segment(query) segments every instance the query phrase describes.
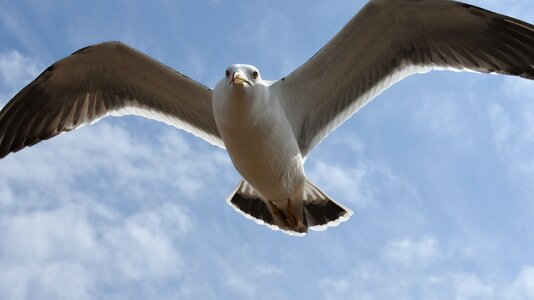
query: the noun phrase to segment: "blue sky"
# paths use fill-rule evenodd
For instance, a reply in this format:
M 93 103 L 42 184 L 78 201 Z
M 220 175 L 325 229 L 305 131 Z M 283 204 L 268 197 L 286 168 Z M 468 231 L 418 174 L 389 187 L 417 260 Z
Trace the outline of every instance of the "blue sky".
M 225 152 L 177 129 L 137 117 L 109 118 L 11 155 L 0 161 L 0 299 L 429 299 L 534 299 L 534 129 L 533 82 L 500 76 L 446 72 L 412 76 L 392 87 L 356 114 L 315 149 L 305 165 L 309 177 L 327 193 L 356 212 L 349 221 L 323 232 L 312 232 L 304 238 L 291 237 L 246 220 L 224 202 L 240 179 Z M 252 63 L 261 69 L 263 79 L 279 79 L 312 56 L 358 11 L 365 1 L 190 1 L 74 1 L 0 0 L 0 106 L 47 66 L 83 46 L 107 40 L 121 40 L 212 88 L 230 63 Z M 530 0 L 468 2 L 534 23 L 534 11 Z

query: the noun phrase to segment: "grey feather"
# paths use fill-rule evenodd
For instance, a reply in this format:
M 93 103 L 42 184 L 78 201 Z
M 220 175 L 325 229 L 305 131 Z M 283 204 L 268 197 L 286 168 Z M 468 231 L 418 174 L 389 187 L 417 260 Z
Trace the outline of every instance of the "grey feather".
M 211 99 L 211 90 L 143 54 L 136 50 L 118 42 L 109 42 L 83 48 L 52 65 L 16 95 L 0 112 L 0 159 L 6 155 L 86 124 L 95 122 L 108 115 L 120 115 L 133 114 L 164 122 L 192 133 L 219 147 L 225 148 L 213 118 Z
M 446 0 L 375 0 L 370 2 L 324 47 L 306 63 L 273 86 L 284 98 L 284 106 L 302 153 L 304 157 L 331 132 L 369 101 L 394 83 L 411 74 L 425 72 L 435 69 L 452 69 L 512 75 L 534 79 L 534 28 L 531 24 L 470 5 Z

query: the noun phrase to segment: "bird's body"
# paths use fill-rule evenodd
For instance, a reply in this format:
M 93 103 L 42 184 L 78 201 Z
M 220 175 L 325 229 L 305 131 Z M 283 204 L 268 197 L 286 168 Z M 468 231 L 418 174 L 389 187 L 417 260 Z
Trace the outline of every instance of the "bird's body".
M 277 210 L 290 210 L 279 217 L 278 223 L 294 222 L 293 226 L 299 226 L 300 230 L 305 230 L 304 219 L 302 212 L 306 178 L 304 171 L 303 158 L 294 134 L 281 102 L 283 97 L 276 89 L 272 88 L 272 82 L 262 80 L 256 68 L 249 65 L 231 65 L 227 71 L 228 76 L 220 81 L 214 89 L 212 98 L 213 114 L 226 149 L 236 169 L 255 191 L 250 196 L 264 202 L 267 208 L 273 216 Z M 241 76 L 245 81 L 238 83 L 233 82 L 236 76 Z M 277 224 L 280 228 L 285 229 L 283 225 Z M 254 73 L 258 74 L 256 78 L 252 78 Z
M 216 87 L 213 94 L 213 105 L 214 117 L 226 149 L 234 165 L 241 175 L 263 196 L 273 201 L 287 200 L 296 191 L 304 185 L 304 172 L 302 156 L 288 120 L 279 101 L 279 95 L 273 95 L 269 84 L 255 84 L 253 90 L 245 87 L 229 85 L 224 78 Z
M 389 86 L 409 75 L 437 69 L 447 69 L 512 75 L 534 80 L 534 25 L 463 3 L 446 0 L 371 0 L 335 37 L 307 62 L 283 79 L 276 81 L 264 81 L 256 68 L 249 65 L 231 65 L 213 91 L 127 46 L 113 41 L 84 48 L 55 63 L 17 94 L 0 112 L 0 157 L 109 115 L 136 114 L 181 128 L 227 151 L 235 167 L 244 178 L 226 200 L 236 209 L 258 223 L 296 235 L 305 234 L 308 229 L 325 229 L 349 218 L 352 212 L 334 201 L 312 183 L 305 175 L 304 161 L 311 151 L 331 132 Z

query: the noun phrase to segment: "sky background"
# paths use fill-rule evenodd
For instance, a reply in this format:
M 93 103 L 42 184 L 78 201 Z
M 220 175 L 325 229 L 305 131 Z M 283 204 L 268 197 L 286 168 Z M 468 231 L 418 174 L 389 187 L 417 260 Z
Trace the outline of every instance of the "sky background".
M 0 299 L 534 299 L 534 120 L 533 83 L 519 78 L 447 72 L 435 72 L 406 78 L 367 105 L 317 147 L 306 162 L 307 174 L 321 189 L 356 212 L 349 221 L 323 232 L 311 232 L 304 238 L 291 237 L 248 221 L 226 204 L 225 199 L 241 179 L 224 151 L 173 127 L 136 117 L 109 118 L 0 159 Z M 48 65 L 84 46 L 109 40 L 121 40 L 212 88 L 232 62 L 256 64 L 265 79 L 279 79 L 304 62 L 325 44 L 366 2 L 357 0 L 279 1 L 134 1 L 0 0 L 0 107 Z M 532 0 L 479 0 L 471 3 L 534 23 Z

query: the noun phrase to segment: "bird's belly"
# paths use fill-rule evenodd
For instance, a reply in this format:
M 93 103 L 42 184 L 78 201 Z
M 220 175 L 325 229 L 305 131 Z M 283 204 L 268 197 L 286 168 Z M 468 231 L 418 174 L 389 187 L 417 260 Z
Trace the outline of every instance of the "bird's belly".
M 272 201 L 288 199 L 304 182 L 303 160 L 298 146 L 290 128 L 279 124 L 256 124 L 252 127 L 221 131 L 226 148 L 234 165 L 240 174 L 263 196 Z

